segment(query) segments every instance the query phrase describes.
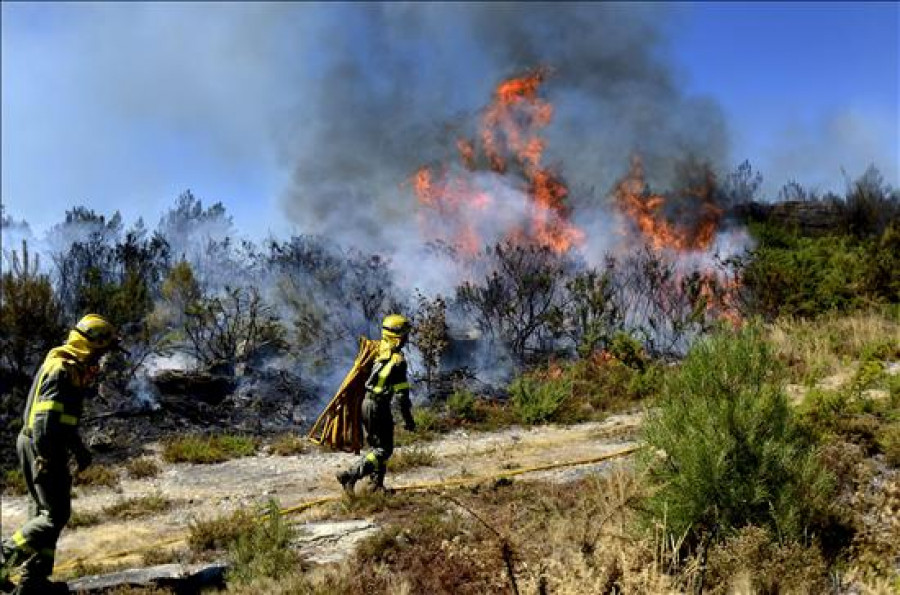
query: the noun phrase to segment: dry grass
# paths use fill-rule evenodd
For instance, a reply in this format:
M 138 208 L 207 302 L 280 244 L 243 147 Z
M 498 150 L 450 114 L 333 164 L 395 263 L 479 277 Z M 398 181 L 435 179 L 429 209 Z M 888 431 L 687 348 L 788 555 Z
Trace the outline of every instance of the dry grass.
M 420 467 L 434 465 L 436 458 L 433 450 L 424 446 L 412 445 L 401 449 L 393 456 L 388 461 L 388 469 L 393 472 L 401 472 Z
M 186 552 L 181 549 L 174 549 L 160 548 L 146 551 L 142 554 L 141 561 L 143 566 L 148 567 L 179 562 L 186 558 Z
M 99 514 L 92 512 L 82 512 L 74 509 L 66 526 L 70 529 L 74 529 L 95 526 L 103 522 Z
M 161 468 L 155 460 L 145 457 L 129 460 L 125 466 L 126 471 L 129 477 L 133 479 L 142 479 L 156 477 L 161 472 Z
M 900 422 L 895 422 L 884 427 L 880 430 L 877 439 L 878 446 L 884 454 L 888 464 L 894 467 L 900 467 Z
M 778 321 L 771 327 L 769 336 L 779 354 L 788 364 L 795 380 L 810 385 L 830 375 L 838 373 L 851 361 L 863 359 L 869 354 L 887 359 L 900 359 L 900 320 L 897 316 L 873 311 L 848 315 L 825 316 L 812 320 L 784 318 Z
M 151 586 L 153 587 L 137 587 L 125 586 L 113 590 L 109 592 L 109 595 L 172 595 L 175 591 L 161 587 Z
M 151 495 L 122 500 L 103 509 L 103 515 L 110 519 L 125 520 L 154 515 L 168 510 L 172 507 L 173 502 L 159 494 L 151 494 Z
M 777 544 L 766 530 L 758 527 L 745 527 L 724 542 L 713 547 L 709 555 L 707 585 L 711 586 L 710 593 L 732 593 L 740 591 L 742 586 L 750 592 L 763 593 L 791 593 L 817 595 L 829 591 L 827 566 L 821 552 L 815 547 L 805 547 L 793 542 Z
M 120 480 L 116 471 L 111 466 L 99 465 L 92 465 L 74 476 L 74 485 L 84 487 L 101 487 L 118 488 L 120 484 Z
M 276 438 L 271 444 L 269 449 L 272 454 L 279 456 L 292 456 L 302 454 L 309 450 L 309 444 L 306 439 L 293 433 L 286 433 Z
M 360 544 L 353 559 L 342 565 L 326 567 L 305 575 L 293 574 L 272 582 L 255 582 L 229 592 L 240 593 L 492 593 L 511 592 L 513 581 L 521 593 L 589 593 L 628 592 L 665 593 L 679 588 L 677 582 L 662 571 L 672 562 L 673 554 L 650 539 L 638 537 L 632 531 L 634 514 L 631 508 L 643 493 L 639 478 L 629 471 L 613 471 L 609 477 L 594 477 L 571 484 L 559 485 L 521 482 L 456 490 L 442 494 L 371 495 L 342 501 L 341 506 L 355 508 L 346 512 L 358 516 L 374 516 L 385 530 Z
M 170 509 L 172 505 L 172 501 L 157 494 L 121 500 L 109 506 L 105 507 L 99 512 L 87 512 L 74 510 L 67 526 L 72 529 L 99 525 L 110 520 L 127 520 L 149 516 L 163 512 Z

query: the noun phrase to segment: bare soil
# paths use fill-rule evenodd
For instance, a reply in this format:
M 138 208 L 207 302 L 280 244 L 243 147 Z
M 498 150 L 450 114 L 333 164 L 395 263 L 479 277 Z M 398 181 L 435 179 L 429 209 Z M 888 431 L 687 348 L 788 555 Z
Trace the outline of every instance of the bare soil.
M 140 566 L 144 553 L 179 546 L 192 520 L 213 518 L 275 498 L 283 508 L 342 493 L 334 475 L 357 459 L 356 455 L 316 450 L 290 457 L 262 454 L 211 465 L 167 464 L 159 459 L 160 446 L 156 443 L 146 446 L 163 470 L 156 478 L 129 480 L 122 468 L 120 489 L 77 489 L 72 509 L 80 513 L 101 513 L 104 508 L 123 499 L 158 494 L 176 502 L 170 510 L 154 516 L 125 521 L 111 521 L 90 527 L 65 530 L 58 546 L 57 569 L 72 567 L 77 560 L 87 565 L 111 563 Z M 608 417 L 605 421 L 566 426 L 513 427 L 487 433 L 457 431 L 430 442 L 416 443 L 415 448 L 429 448 L 434 454 L 434 464 L 389 475 L 388 483 L 397 487 L 465 478 L 489 478 L 515 470 L 599 457 L 631 445 L 642 417 L 639 412 Z M 343 532 L 311 523 L 306 529 L 309 535 L 325 534 L 321 541 L 313 538 L 305 550 L 309 558 L 330 561 L 341 557 L 344 540 L 352 547 L 358 538 L 342 539 Z M 2 535 L 7 538 L 26 518 L 28 498 L 2 496 Z M 592 469 L 566 468 L 529 474 L 533 479 L 566 481 Z M 359 537 L 369 526 L 350 524 L 348 531 Z M 316 541 L 328 551 L 318 555 Z

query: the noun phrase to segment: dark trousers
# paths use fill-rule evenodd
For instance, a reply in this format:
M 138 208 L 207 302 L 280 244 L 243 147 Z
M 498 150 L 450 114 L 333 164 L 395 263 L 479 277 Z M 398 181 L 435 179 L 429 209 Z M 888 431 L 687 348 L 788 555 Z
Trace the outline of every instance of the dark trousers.
M 378 399 L 368 394 L 363 401 L 362 408 L 362 420 L 367 442 L 371 449 L 355 466 L 354 471 L 358 478 L 374 475 L 378 484 L 383 480 L 386 470 L 386 465 L 394 450 L 394 423 L 391 408 L 390 399 Z
M 65 458 L 59 457 L 49 461 L 42 461 L 38 466 L 37 455 L 31 438 L 21 433 L 17 440 L 17 451 L 23 475 L 30 497 L 28 519 L 3 545 L 4 554 L 8 560 L 24 561 L 21 585 L 44 580 L 52 574 L 57 541 L 71 514 L 71 477 Z

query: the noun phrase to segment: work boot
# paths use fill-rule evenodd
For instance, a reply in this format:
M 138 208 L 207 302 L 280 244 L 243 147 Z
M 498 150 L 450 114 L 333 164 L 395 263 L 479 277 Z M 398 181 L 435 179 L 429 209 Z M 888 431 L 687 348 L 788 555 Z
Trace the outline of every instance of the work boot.
M 13 593 L 15 595 L 57 595 L 68 594 L 69 590 L 66 583 L 58 582 L 53 582 L 45 577 L 30 579 L 23 579 Z
M 373 473 L 370 477 L 371 485 L 371 492 L 381 492 L 387 494 L 393 493 L 393 491 L 386 488 L 384 484 L 386 469 L 382 468 Z
M 15 589 L 16 585 L 9 580 L 8 575 L 14 562 L 12 552 L 10 552 L 9 560 L 7 557 L 7 545 L 4 541 L 0 550 L 0 593 L 11 593 Z M 10 568 L 7 568 L 7 562 L 10 561 Z
M 359 478 L 356 472 L 346 470 L 338 473 L 336 477 L 339 482 L 346 493 L 351 496 L 355 494 L 355 485 Z

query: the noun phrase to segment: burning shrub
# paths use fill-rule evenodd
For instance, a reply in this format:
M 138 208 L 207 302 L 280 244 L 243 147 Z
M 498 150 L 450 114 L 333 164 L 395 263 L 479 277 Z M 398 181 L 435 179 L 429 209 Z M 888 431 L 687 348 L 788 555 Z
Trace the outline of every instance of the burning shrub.
M 524 246 L 507 242 L 484 250 L 481 264 L 487 272 L 480 283 L 467 282 L 457 288 L 457 301 L 464 311 L 472 315 L 483 334 L 501 343 L 519 364 L 525 363 L 527 355 L 552 349 L 552 322 L 563 298 L 564 276 L 570 265 L 566 258 L 555 253 L 551 249 L 532 245 Z
M 319 236 L 293 236 L 288 242 L 269 242 L 268 264 L 276 274 L 279 297 L 292 317 L 296 352 L 306 363 L 319 364 L 328 363 L 335 354 L 335 349 L 352 347 L 359 335 L 377 336 L 381 319 L 390 310 L 397 308 L 390 262 L 378 255 L 367 255 L 356 250 L 345 251 L 331 241 Z
M 828 509 L 833 482 L 817 461 L 815 449 L 800 428 L 780 386 L 780 368 L 771 348 L 763 339 L 759 329 L 752 326 L 735 335 L 721 334 L 699 341 L 689 353 L 680 370 L 668 380 L 657 409 L 649 415 L 644 431 L 647 444 L 658 454 L 646 460 L 659 487 L 647 504 L 651 519 L 665 523 L 664 531 L 675 540 L 685 536 L 689 548 L 706 539 L 727 535 L 749 524 L 769 528 L 782 539 L 807 537 Z
M 608 259 L 604 270 L 591 269 L 578 273 L 568 281 L 566 306 L 559 311 L 558 331 L 571 339 L 579 355 L 585 357 L 597 350 L 605 349 L 616 332 L 622 328 L 622 317 L 623 313 L 617 300 L 614 275 L 615 260 Z
M 636 335 L 642 337 L 649 351 L 657 355 L 680 355 L 686 352 L 692 340 L 700 334 L 713 328 L 717 324 L 716 305 L 728 307 L 722 303 L 720 283 L 716 275 L 700 270 L 686 270 L 680 266 L 678 261 L 665 253 L 646 247 L 626 258 L 616 265 L 616 282 L 617 298 L 623 313 L 624 327 Z

